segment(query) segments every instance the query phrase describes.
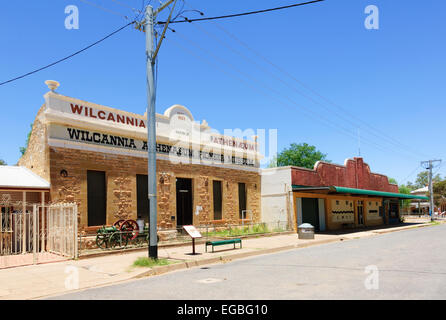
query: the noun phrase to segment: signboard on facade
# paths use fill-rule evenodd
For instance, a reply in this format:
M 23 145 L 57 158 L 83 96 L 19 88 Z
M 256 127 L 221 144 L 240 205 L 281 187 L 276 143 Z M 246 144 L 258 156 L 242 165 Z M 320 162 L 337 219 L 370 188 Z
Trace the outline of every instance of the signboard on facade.
M 119 135 L 109 134 L 78 128 L 54 124 L 50 126 L 50 138 L 62 139 L 62 140 L 79 142 L 88 144 L 92 144 L 138 151 L 147 151 L 147 142 L 143 140 L 131 138 Z M 205 161 L 223 164 L 228 164 L 255 167 L 255 159 L 252 159 L 233 156 L 231 152 L 221 153 L 178 146 L 174 146 L 157 142 L 156 147 L 157 153 L 174 157 L 175 158 L 184 158 L 192 161 Z M 225 151 L 220 149 L 218 151 Z

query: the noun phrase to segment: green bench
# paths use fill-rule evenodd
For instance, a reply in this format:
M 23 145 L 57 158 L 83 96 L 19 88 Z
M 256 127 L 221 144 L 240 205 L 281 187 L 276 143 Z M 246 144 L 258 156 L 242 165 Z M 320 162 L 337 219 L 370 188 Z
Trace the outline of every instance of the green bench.
M 235 244 L 238 243 L 240 244 L 240 248 L 242 248 L 242 240 L 240 239 L 230 239 L 226 240 L 212 241 L 207 241 L 206 243 L 205 250 L 207 253 L 207 248 L 210 244 L 212 247 L 212 252 L 214 252 L 214 246 L 217 246 L 230 244 L 234 244 L 234 249 L 236 248 Z

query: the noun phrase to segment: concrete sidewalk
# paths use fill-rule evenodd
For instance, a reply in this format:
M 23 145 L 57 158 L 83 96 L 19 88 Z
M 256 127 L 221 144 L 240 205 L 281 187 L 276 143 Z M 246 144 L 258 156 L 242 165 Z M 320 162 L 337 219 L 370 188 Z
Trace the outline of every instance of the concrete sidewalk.
M 147 256 L 147 249 L 128 253 L 114 254 L 86 259 L 74 260 L 38 265 L 27 266 L 0 270 L 0 299 L 33 299 L 76 291 L 94 287 L 114 284 L 133 279 L 187 268 L 228 261 L 260 254 L 264 254 L 338 241 L 374 236 L 384 233 L 432 225 L 426 222 L 414 225 L 352 232 L 347 234 L 316 234 L 314 240 L 299 240 L 296 233 L 271 236 L 262 236 L 243 239 L 243 248 L 234 250 L 232 245 L 216 247 L 214 252 L 205 252 L 204 244 L 195 245 L 198 255 L 191 255 L 192 250 L 191 246 L 159 247 L 159 258 L 171 259 L 174 263 L 166 266 L 159 266 L 151 268 L 137 267 L 132 266 L 133 262 L 139 257 Z M 78 276 L 78 287 L 73 287 L 71 279 L 75 278 Z

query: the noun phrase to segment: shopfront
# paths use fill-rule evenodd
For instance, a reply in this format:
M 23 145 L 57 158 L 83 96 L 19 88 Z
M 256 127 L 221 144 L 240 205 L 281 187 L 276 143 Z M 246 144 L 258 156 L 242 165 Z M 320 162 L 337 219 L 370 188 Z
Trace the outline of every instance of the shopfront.
M 389 182 L 387 177 L 380 174 L 372 173 L 368 164 L 364 163 L 362 158 L 347 159 L 343 165 L 322 162 L 318 162 L 313 170 L 295 167 L 290 167 L 291 175 L 294 211 L 294 226 L 297 231 L 298 224 L 309 223 L 313 225 L 316 231 L 335 230 L 363 227 L 369 227 L 400 223 L 399 204 L 401 200 L 413 199 L 424 200 L 429 199 L 424 196 L 402 194 L 398 193 L 398 186 Z
M 38 112 L 33 127 L 28 148 L 18 164 L 28 168 L 51 183 L 50 198 L 53 202 L 74 202 L 78 203 L 79 225 L 81 229 L 92 229 L 105 224 L 109 225 L 120 219 L 144 219 L 147 224 L 149 215 L 147 173 L 147 125 L 145 116 L 124 111 L 61 95 L 54 92 L 49 92 L 45 94 L 45 103 Z M 188 224 L 201 225 L 214 222 L 227 223 L 237 223 L 246 216 L 254 222 L 260 222 L 260 196 L 259 154 L 256 142 L 243 137 L 224 136 L 211 129 L 206 121 L 196 121 L 189 110 L 183 106 L 174 105 L 161 114 L 156 114 L 157 140 L 157 180 L 158 224 L 160 229 L 175 229 Z
M 315 226 L 316 231 L 334 230 L 354 228 L 359 227 L 369 227 L 390 224 L 396 224 L 400 222 L 399 207 L 399 200 L 404 199 L 412 199 L 413 196 L 395 193 L 332 186 L 328 187 L 312 187 L 294 186 L 293 193 L 296 211 L 295 214 L 295 220 L 296 226 L 305 223 L 309 223 Z

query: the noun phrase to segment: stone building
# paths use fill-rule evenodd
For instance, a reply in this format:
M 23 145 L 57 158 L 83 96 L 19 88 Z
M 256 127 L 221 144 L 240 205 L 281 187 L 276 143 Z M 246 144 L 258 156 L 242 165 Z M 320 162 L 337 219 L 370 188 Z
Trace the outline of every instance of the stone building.
M 149 215 L 147 173 L 147 127 L 145 115 L 136 114 L 69 97 L 50 91 L 44 95 L 45 102 L 38 112 L 34 122 L 27 150 L 18 163 L 50 182 L 50 201 L 55 202 L 74 202 L 78 203 L 79 223 L 81 230 L 94 229 L 102 225 L 109 225 L 120 219 L 144 219 L 147 223 Z M 212 223 L 228 224 L 239 223 L 242 218 L 256 222 L 261 221 L 259 158 L 257 142 L 219 134 L 210 128 L 206 121 L 197 122 L 185 106 L 174 105 L 161 114 L 156 114 L 157 139 L 158 225 L 160 229 L 175 229 L 187 224 L 200 225 Z

